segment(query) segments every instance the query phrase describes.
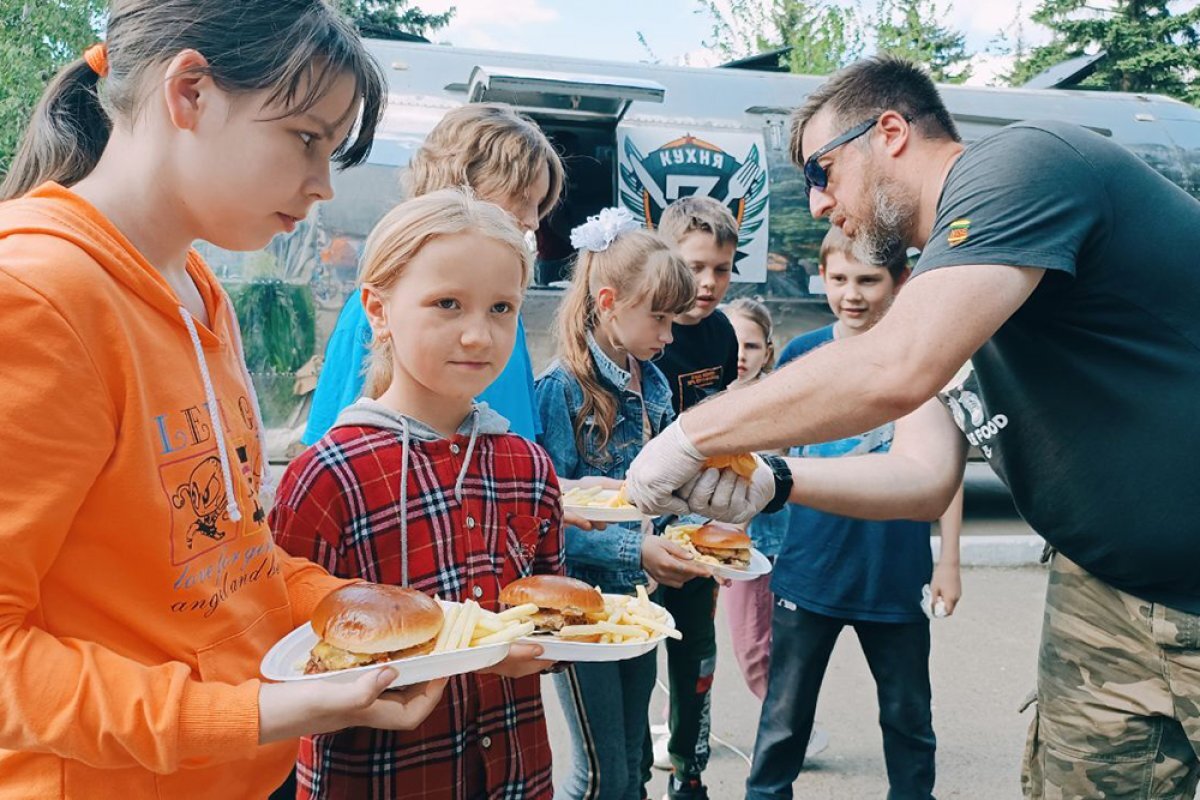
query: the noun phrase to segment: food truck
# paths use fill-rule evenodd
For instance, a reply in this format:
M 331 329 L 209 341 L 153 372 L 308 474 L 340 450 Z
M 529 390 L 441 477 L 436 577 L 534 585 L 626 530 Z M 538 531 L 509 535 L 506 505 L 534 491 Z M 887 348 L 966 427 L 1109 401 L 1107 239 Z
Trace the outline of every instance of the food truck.
M 354 290 L 358 257 L 370 228 L 401 196 L 400 175 L 423 139 L 446 112 L 465 103 L 507 102 L 535 120 L 562 153 L 568 174 L 563 199 L 539 231 L 537 268 L 523 312 L 536 368 L 545 364 L 553 351 L 549 328 L 570 264 L 569 230 L 605 206 L 622 205 L 653 226 L 666 205 L 681 196 L 700 193 L 721 199 L 739 220 L 741 233 L 730 296 L 755 295 L 765 300 L 776 317 L 782 340 L 830 320 L 816 272 L 817 249 L 829 223 L 810 217 L 801 172 L 788 158 L 788 116 L 825 78 L 743 68 L 746 62 L 719 68 L 697 68 L 467 49 L 415 41 L 369 40 L 369 47 L 386 72 L 389 84 L 388 108 L 367 164 L 334 175 L 335 198 L 318 206 L 293 233 L 279 236 L 261 253 L 234 254 L 203 246 L 204 253 L 237 301 L 247 335 L 247 348 L 272 436 L 271 458 L 283 458 L 305 418 L 304 398 L 314 383 L 324 342 L 346 297 Z M 1176 184 L 1200 199 L 1200 109 L 1163 96 L 1060 89 L 945 86 L 939 87 L 966 143 L 1019 120 L 1057 119 L 1085 126 L 1120 143 Z

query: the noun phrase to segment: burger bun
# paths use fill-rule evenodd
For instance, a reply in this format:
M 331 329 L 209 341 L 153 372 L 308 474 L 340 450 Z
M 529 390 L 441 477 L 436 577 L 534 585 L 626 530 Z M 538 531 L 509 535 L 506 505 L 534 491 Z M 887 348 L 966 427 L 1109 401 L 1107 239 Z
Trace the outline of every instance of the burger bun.
M 571 615 L 580 615 L 592 613 L 602 613 L 605 609 L 603 597 L 595 588 L 583 581 L 564 576 L 552 575 L 532 575 L 509 583 L 499 593 L 500 602 L 509 606 L 533 604 L 540 608 L 558 611 Z
M 695 547 L 701 547 L 711 550 L 743 550 L 751 548 L 752 544 L 751 539 L 747 533 L 740 528 L 720 523 L 709 523 L 699 527 L 689 535 L 690 540 Z
M 371 583 L 360 583 L 342 587 L 327 595 L 317 606 L 312 615 L 311 624 L 318 637 L 333 646 L 353 653 L 372 654 L 408 650 L 435 638 L 441 630 L 445 618 L 438 602 L 421 592 L 407 588 Z

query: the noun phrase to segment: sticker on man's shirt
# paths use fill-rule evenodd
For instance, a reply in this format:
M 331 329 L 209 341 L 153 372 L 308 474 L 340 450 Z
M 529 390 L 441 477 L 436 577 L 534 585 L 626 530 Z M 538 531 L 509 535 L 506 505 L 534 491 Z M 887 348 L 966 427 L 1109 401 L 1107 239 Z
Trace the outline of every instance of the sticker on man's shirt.
M 968 218 L 962 218 L 951 222 L 948 235 L 948 244 L 952 247 L 959 245 L 966 241 L 969 235 L 969 230 L 971 222 Z

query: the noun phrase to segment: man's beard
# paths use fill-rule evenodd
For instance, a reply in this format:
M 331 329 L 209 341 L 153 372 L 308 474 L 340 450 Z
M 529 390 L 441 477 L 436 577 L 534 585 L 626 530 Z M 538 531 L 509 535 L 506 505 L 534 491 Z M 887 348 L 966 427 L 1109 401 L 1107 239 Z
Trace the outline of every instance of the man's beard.
M 916 203 L 905 189 L 897 182 L 887 177 L 871 174 L 871 209 L 869 219 L 856 230 L 852 242 L 852 251 L 855 259 L 863 263 L 881 266 L 891 263 L 905 254 L 908 247 L 907 239 L 917 212 Z

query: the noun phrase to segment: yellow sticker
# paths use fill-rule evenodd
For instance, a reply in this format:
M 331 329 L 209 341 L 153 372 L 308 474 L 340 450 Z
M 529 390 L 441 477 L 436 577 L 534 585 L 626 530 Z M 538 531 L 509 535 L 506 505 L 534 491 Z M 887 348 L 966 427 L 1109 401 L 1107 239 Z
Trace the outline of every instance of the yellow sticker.
M 961 218 L 954 221 L 950 224 L 948 236 L 948 244 L 952 247 L 962 244 L 968 239 L 971 221 L 966 218 Z

